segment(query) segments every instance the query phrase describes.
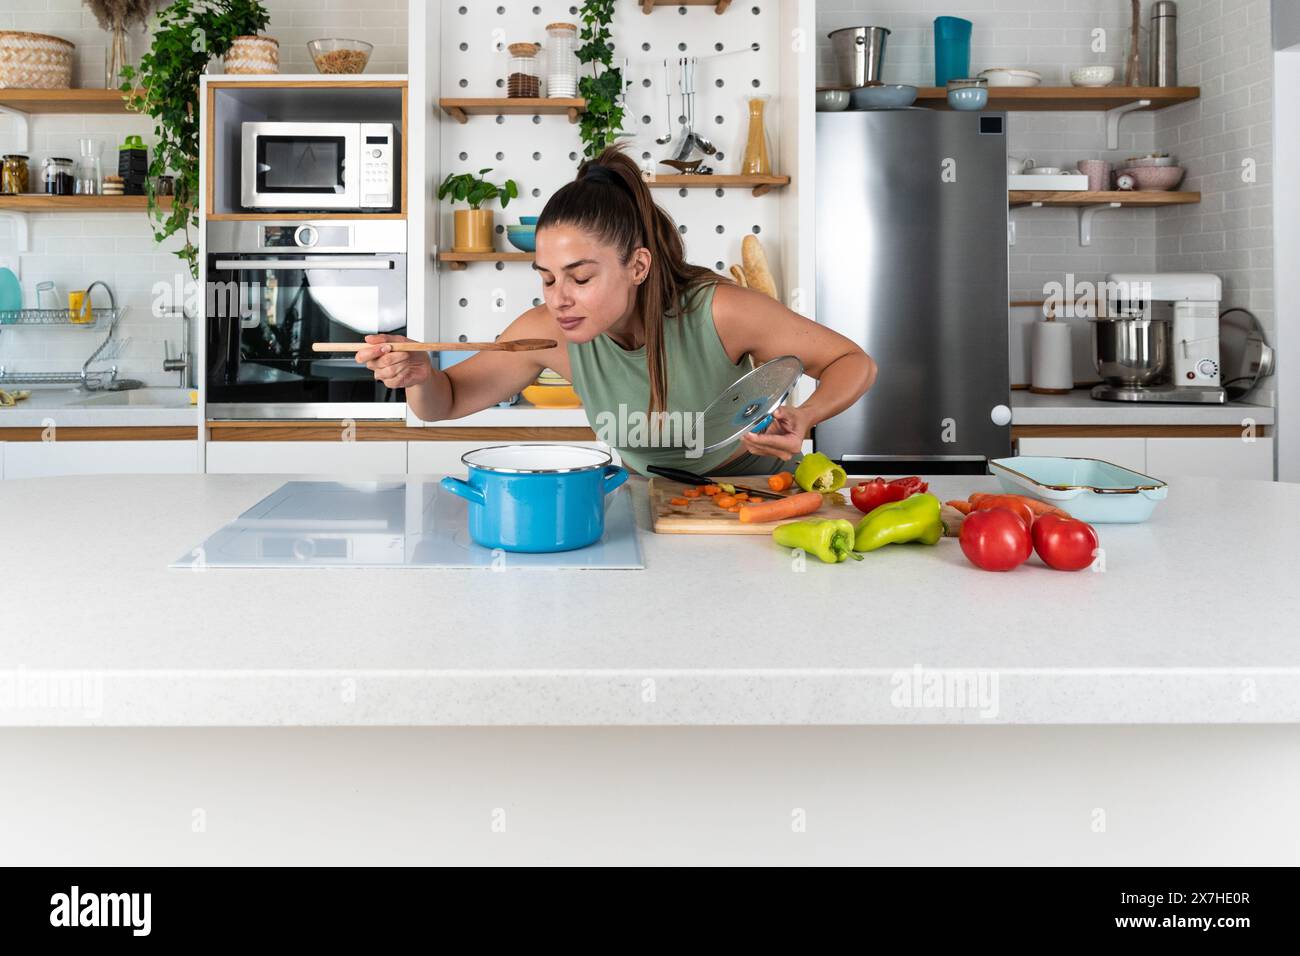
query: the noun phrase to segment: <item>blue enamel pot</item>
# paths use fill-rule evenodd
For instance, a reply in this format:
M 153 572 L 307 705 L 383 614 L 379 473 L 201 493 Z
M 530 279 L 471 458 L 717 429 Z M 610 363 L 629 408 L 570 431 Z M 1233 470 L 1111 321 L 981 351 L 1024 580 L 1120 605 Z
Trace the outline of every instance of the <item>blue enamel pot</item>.
M 468 470 L 468 481 L 444 476 L 440 487 L 468 501 L 468 529 L 473 541 L 483 547 L 514 552 L 542 553 L 575 550 L 596 543 L 604 533 L 605 496 L 628 480 L 627 471 L 612 464 L 612 456 L 596 448 L 562 445 L 501 445 L 474 450 L 461 457 Z

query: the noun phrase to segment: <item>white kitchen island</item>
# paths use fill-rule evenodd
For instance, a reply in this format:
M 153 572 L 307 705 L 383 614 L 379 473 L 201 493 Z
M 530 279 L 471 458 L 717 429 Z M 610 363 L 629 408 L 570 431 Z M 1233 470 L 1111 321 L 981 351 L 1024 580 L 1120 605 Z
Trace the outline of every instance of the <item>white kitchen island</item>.
M 1148 524 L 1099 526 L 1106 570 L 1064 574 L 1032 562 L 1008 575 L 974 570 L 951 539 L 930 548 L 891 546 L 855 564 L 798 566 L 766 538 L 649 534 L 644 482 L 633 480 L 645 570 L 601 571 L 168 568 L 168 563 L 281 485 L 283 476 L 176 476 L 24 479 L 0 487 L 4 563 L 0 669 L 0 755 L 11 772 L 1 802 L 0 858 L 21 862 L 753 861 L 1239 863 L 1300 862 L 1300 625 L 1293 553 L 1300 536 L 1300 487 L 1258 482 L 1177 481 Z M 937 478 L 933 488 L 944 499 L 995 486 L 993 479 Z

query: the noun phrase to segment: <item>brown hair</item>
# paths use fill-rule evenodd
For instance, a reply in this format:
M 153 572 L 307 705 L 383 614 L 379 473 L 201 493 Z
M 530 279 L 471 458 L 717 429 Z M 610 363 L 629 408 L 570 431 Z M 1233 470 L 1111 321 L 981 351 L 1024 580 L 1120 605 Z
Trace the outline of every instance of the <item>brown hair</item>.
M 652 258 L 649 273 L 637 290 L 634 310 L 644 327 L 650 388 L 650 412 L 666 410 L 667 376 L 664 354 L 664 320 L 681 316 L 685 300 L 706 284 L 727 281 L 712 270 L 686 262 L 682 237 L 670 216 L 654 202 L 639 166 L 618 147 L 612 146 L 579 167 L 577 178 L 551 196 L 538 220 L 537 231 L 553 225 L 570 225 L 588 232 L 617 250 L 621 261 L 625 266 L 637 248 L 647 248 Z

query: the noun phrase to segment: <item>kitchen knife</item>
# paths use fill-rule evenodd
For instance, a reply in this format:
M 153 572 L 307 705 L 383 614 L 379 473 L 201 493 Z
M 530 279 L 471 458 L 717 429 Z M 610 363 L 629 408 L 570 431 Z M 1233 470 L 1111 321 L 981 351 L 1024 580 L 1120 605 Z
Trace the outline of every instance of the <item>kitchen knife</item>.
M 647 470 L 654 475 L 680 482 L 684 484 L 700 486 L 719 483 L 716 479 L 698 476 L 682 470 L 657 466 L 648 466 Z M 737 491 L 746 493 L 753 497 L 772 499 L 782 499 L 786 496 L 769 491 L 746 487 L 730 483 Z
M 352 352 L 382 344 L 390 345 L 393 351 L 503 351 L 513 352 L 541 350 L 556 347 L 557 341 L 545 339 L 519 339 L 493 342 L 417 342 L 359 343 L 321 342 L 313 343 L 313 350 L 319 352 Z

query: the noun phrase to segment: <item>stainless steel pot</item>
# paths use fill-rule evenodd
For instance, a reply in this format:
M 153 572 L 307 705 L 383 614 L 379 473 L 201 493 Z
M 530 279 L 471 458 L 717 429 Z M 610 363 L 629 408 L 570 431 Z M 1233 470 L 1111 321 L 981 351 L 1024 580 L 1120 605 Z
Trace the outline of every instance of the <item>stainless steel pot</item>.
M 1111 385 L 1128 387 L 1139 386 L 1147 387 L 1165 384 L 1169 375 L 1171 322 L 1165 319 L 1109 317 L 1092 320 L 1095 365 L 1103 380 Z
M 880 82 L 882 62 L 886 39 L 890 32 L 887 28 L 875 26 L 862 26 L 835 30 L 828 34 L 840 74 L 840 86 L 857 87 Z

